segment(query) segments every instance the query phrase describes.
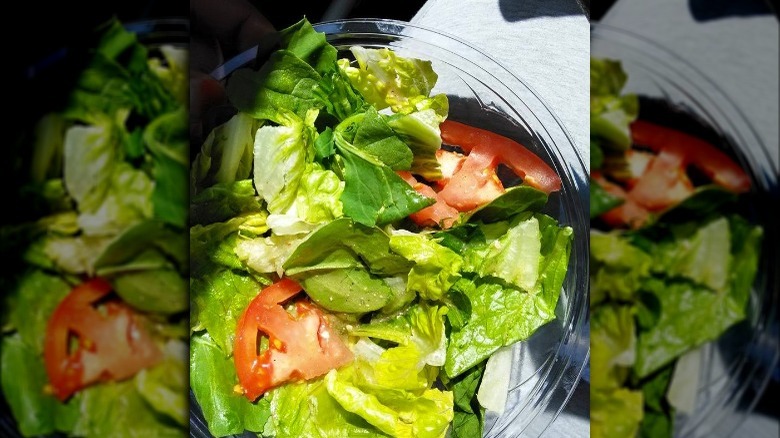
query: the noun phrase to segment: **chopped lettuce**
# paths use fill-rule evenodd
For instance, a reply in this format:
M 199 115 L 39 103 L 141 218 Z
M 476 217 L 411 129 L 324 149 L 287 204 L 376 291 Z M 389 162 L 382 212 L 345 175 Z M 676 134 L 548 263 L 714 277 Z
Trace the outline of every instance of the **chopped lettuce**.
M 636 119 L 639 110 L 638 97 L 632 94 L 621 95 L 622 90 L 628 78 L 619 61 L 592 58 L 590 67 L 591 85 L 591 137 L 595 137 L 604 147 L 620 150 L 626 150 L 632 145 L 629 129 L 630 123 Z

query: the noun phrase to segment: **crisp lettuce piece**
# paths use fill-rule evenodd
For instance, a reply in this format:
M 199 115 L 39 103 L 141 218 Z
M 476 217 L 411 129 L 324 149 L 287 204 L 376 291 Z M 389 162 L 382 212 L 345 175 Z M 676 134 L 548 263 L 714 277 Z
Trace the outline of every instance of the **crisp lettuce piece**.
M 603 301 L 608 298 L 626 301 L 632 300 L 644 279 L 650 275 L 650 270 L 653 264 L 653 258 L 641 249 L 631 244 L 628 239 L 617 233 L 605 233 L 592 230 L 590 235 L 591 291 L 591 306 Z
M 407 289 L 420 294 L 421 297 L 430 300 L 440 300 L 453 284 L 461 277 L 460 272 L 463 262 L 460 255 L 448 248 L 439 244 L 428 236 L 409 232 L 397 231 L 390 236 L 390 249 L 415 263 L 407 277 Z
M 187 126 L 188 116 L 183 106 L 175 111 L 161 115 L 150 122 L 144 130 L 143 139 L 153 158 L 153 173 L 155 184 L 152 200 L 155 217 L 165 222 L 182 228 L 187 225 L 187 211 L 186 204 L 189 199 L 188 187 L 189 151 L 189 144 Z
M 439 126 L 446 117 L 448 110 L 448 103 L 446 95 L 438 95 L 435 100 L 442 101 L 438 108 L 444 115 L 439 114 L 432 108 L 416 111 L 410 114 L 398 114 L 389 118 L 387 123 L 400 138 L 410 147 L 413 154 L 413 158 L 410 169 L 412 173 L 419 175 L 430 181 L 441 179 L 441 171 L 439 163 L 436 157 L 436 152 L 441 146 L 441 132 Z
M 627 75 L 623 70 L 620 61 L 604 59 L 591 58 L 590 70 L 591 84 L 591 136 L 600 139 L 603 146 L 618 150 L 627 150 L 632 144 L 629 128 L 630 123 L 636 119 L 639 109 L 638 99 L 636 95 L 620 95 L 627 80 Z
M 472 223 L 478 221 L 485 223 L 489 223 L 508 220 L 519 213 L 527 211 L 534 212 L 538 212 L 546 205 L 548 197 L 546 193 L 538 189 L 525 185 L 519 185 L 508 188 L 505 192 L 486 204 L 470 212 L 467 217 L 467 221 Z
M 144 399 L 148 403 L 158 412 L 170 418 L 183 427 L 187 427 L 189 419 L 189 408 L 186 395 L 188 387 L 187 377 L 188 351 L 188 346 L 181 341 L 170 341 L 166 347 L 166 358 L 159 364 L 151 368 L 141 370 L 134 379 L 136 388 Z
M 643 397 L 642 392 L 620 388 L 613 391 L 591 391 L 591 436 L 597 438 L 628 437 L 636 437 L 643 417 Z
M 352 67 L 347 59 L 342 59 L 338 61 L 339 68 L 345 73 L 354 87 L 359 90 L 369 103 L 379 110 L 389 107 L 395 112 L 408 113 L 412 112 L 416 109 L 415 105 L 428 97 L 438 78 L 437 74 L 433 70 L 430 61 L 411 58 L 400 57 L 393 51 L 387 48 L 377 49 L 371 49 L 353 45 L 350 49 L 358 63 L 357 67 Z
M 419 358 L 415 365 L 417 370 L 422 369 L 423 365 L 442 366 L 445 360 L 447 340 L 445 333 L 444 316 L 448 311 L 447 307 L 430 306 L 423 304 L 417 304 L 410 307 L 402 314 L 390 320 L 361 325 L 350 331 L 351 335 L 393 342 L 403 346 L 414 345 L 419 353 Z
M 21 341 L 34 352 L 38 354 L 43 353 L 46 328 L 49 318 L 61 300 L 65 298 L 73 287 L 60 276 L 52 275 L 40 270 L 31 270 L 24 274 L 12 285 L 14 289 L 8 291 L 12 301 L 11 311 L 9 315 L 9 325 L 7 329 L 15 328 Z
M 348 143 L 339 133 L 334 133 L 335 143 L 341 159 L 341 173 L 345 182 L 345 187 L 341 197 L 344 213 L 359 223 L 369 226 L 387 224 L 401 219 L 432 204 L 434 200 L 419 194 L 389 167 L 379 160 Z
M 262 432 L 271 414 L 270 403 L 267 397 L 263 397 L 256 403 L 252 403 L 242 395 L 233 391 L 238 382 L 233 361 L 212 339 L 208 333 L 192 336 L 190 343 L 190 387 L 197 400 L 210 432 L 217 437 L 240 434 L 247 430 L 255 432 Z
M 149 218 L 153 217 L 153 206 L 152 197 L 154 192 L 155 184 L 144 171 L 136 169 L 126 162 L 119 162 L 111 170 L 111 178 L 107 186 L 108 190 L 100 204 L 93 210 L 86 210 L 80 207 L 81 212 L 78 221 L 80 227 L 86 235 L 115 235 L 125 228 Z
M 182 428 L 172 424 L 160 421 L 158 412 L 151 407 L 137 389 L 135 379 L 118 382 L 110 382 L 92 386 L 82 391 L 80 410 L 82 414 L 74 425 L 72 434 L 83 436 L 113 436 L 131 438 L 141 436 L 172 437 L 180 437 L 182 433 Z M 112 403 L 105 402 L 110 399 Z
M 453 418 L 453 397 L 451 392 L 434 389 L 424 389 L 420 392 L 415 393 L 398 389 L 394 390 L 378 390 L 366 385 L 361 374 L 352 367 L 347 367 L 339 371 L 333 370 L 326 375 L 325 381 L 328 392 L 345 410 L 355 413 L 383 432 L 392 436 L 434 437 L 439 438 L 444 436 Z M 387 381 L 400 383 L 406 375 L 397 373 L 403 371 L 404 357 L 399 357 L 396 364 L 400 369 L 394 367 L 388 368 L 388 372 L 393 372 L 393 376 L 387 376 Z M 397 347 L 388 351 L 404 349 L 406 347 Z M 374 370 L 382 372 L 380 368 Z
M 98 125 L 88 126 L 73 126 L 66 131 L 64 143 L 64 164 L 63 171 L 65 187 L 81 211 L 93 211 L 99 208 L 109 189 L 115 164 L 119 159 L 117 147 L 113 132 L 113 127 L 108 121 Z
M 295 235 L 281 235 L 272 234 L 267 237 L 258 237 L 251 239 L 241 239 L 235 242 L 234 249 L 235 253 L 244 264 L 254 271 L 260 273 L 276 273 L 281 276 L 284 272 L 283 265 L 301 242 L 304 240 L 305 236 Z
M 280 438 L 288 438 L 309 437 L 313 438 L 348 437 L 383 437 L 387 436 L 359 416 L 343 408 L 328 392 L 324 379 L 311 380 L 313 381 L 289 383 L 270 391 L 272 417 L 270 423 L 264 431 L 264 435 L 271 435 Z
M 110 242 L 110 238 L 105 236 L 94 236 L 84 235 L 72 237 L 68 236 L 49 235 L 42 238 L 39 242 L 45 259 L 48 265 L 43 267 L 59 270 L 61 272 L 72 274 L 93 274 L 95 270 L 95 262 Z M 33 261 L 28 259 L 28 263 Z
M 159 49 L 163 56 L 165 63 L 159 58 L 155 57 L 148 60 L 149 69 L 158 77 L 163 85 L 177 101 L 181 105 L 187 105 L 188 99 L 188 78 L 189 50 L 171 45 L 162 45 Z
M 547 302 L 542 295 L 526 293 L 516 288 L 506 286 L 505 283 L 465 276 L 453 286 L 453 290 L 467 297 L 470 308 L 470 317 L 465 326 L 451 332 L 444 369 L 449 377 L 455 377 L 484 360 L 499 348 L 527 338 L 541 326 L 555 318 L 554 310 L 555 302 Z
M 267 202 L 269 213 L 283 213 L 293 205 L 307 164 L 313 162 L 313 153 L 314 129 L 312 125 L 316 112 L 309 114 L 305 120 L 289 115 L 285 120 L 286 124 L 278 126 L 263 126 L 257 132 L 254 142 L 254 182 L 259 195 Z
M 246 179 L 225 183 L 219 183 L 207 188 L 193 197 L 190 203 L 190 224 L 207 225 L 216 222 L 222 222 L 247 213 L 262 213 L 264 210 L 260 199 L 256 193 L 251 179 Z
M 0 372 L 3 394 L 22 434 L 26 436 L 37 436 L 50 434 L 56 431 L 68 432 L 83 413 L 79 411 L 80 395 L 76 395 L 66 403 L 61 403 L 53 396 L 45 393 L 44 386 L 48 379 L 43 363 L 40 359 L 40 351 L 29 345 L 18 333 L 2 338 L 0 352 Z M 40 335 L 39 340 L 44 340 Z
M 446 384 L 447 388 L 453 392 L 454 402 L 454 416 L 451 431 L 453 438 L 466 438 L 482 436 L 484 427 L 484 416 L 485 410 L 479 403 L 477 399 L 477 394 L 486 365 L 486 361 L 471 368 L 456 378 L 449 380 Z
M 190 264 L 191 276 L 198 277 L 211 273 L 215 268 L 225 267 L 237 270 L 243 270 L 244 266 L 234 250 L 238 242 L 242 240 L 239 236 L 244 235 L 251 239 L 255 238 L 268 230 L 266 223 L 266 216 L 264 212 L 238 216 L 226 222 L 218 222 L 204 226 L 196 225 L 190 229 L 190 247 L 191 255 Z
M 413 157 L 412 151 L 409 146 L 400 139 L 389 125 L 387 120 L 373 108 L 369 108 L 366 112 L 360 113 L 350 117 L 342 122 L 335 128 L 335 132 L 356 148 L 373 156 L 393 170 L 409 170 L 411 166 Z
M 645 377 L 669 363 L 685 352 L 706 342 L 717 339 L 727 328 L 744 318 L 746 302 L 738 299 L 739 291 L 717 292 L 686 282 L 674 281 L 652 278 L 644 282 L 644 289 L 653 294 L 660 303 L 660 317 L 654 326 L 639 332 L 637 344 L 637 358 L 634 370 L 639 377 Z
M 636 345 L 637 329 L 634 321 L 635 311 L 632 305 L 604 304 L 593 309 L 591 315 L 591 386 L 597 390 L 613 390 L 623 385 L 636 359 Z
M 693 234 L 688 234 L 688 227 L 682 227 L 680 237 L 660 244 L 654 251 L 654 259 L 658 261 L 653 267 L 654 272 L 661 272 L 670 277 L 683 277 L 702 285 L 714 291 L 721 291 L 727 288 L 732 259 L 731 252 L 731 239 L 728 218 L 721 217 L 705 224 L 698 224 Z
M 317 224 L 336 219 L 343 216 L 343 205 L 340 199 L 344 189 L 344 184 L 333 171 L 328 170 L 316 163 L 308 163 L 301 176 L 300 182 L 294 203 L 296 216 L 309 224 Z
M 682 266 L 679 271 L 671 270 L 671 276 L 665 278 L 651 277 L 644 282 L 643 289 L 657 299 L 660 314 L 654 324 L 639 332 L 637 358 L 634 369 L 639 377 L 644 377 L 661 368 L 685 352 L 704 343 L 718 338 L 731 326 L 745 317 L 751 289 L 757 270 L 763 231 L 760 227 L 750 225 L 742 218 L 730 217 L 726 219 L 718 219 L 705 226 L 698 225 L 701 235 L 689 237 L 684 234 L 674 240 L 683 248 L 677 251 L 683 254 L 688 250 L 694 255 L 681 258 L 689 261 L 688 257 L 701 258 L 699 263 L 728 266 L 726 285 L 719 289 L 710 289 L 707 284 L 720 285 L 720 273 L 712 273 L 705 267 L 694 266 L 686 267 L 686 262 L 681 262 Z M 711 243 L 724 250 L 730 248 L 731 254 L 710 253 Z M 707 243 L 696 245 L 705 237 L 709 239 Z M 728 246 L 723 240 L 723 233 L 727 234 Z M 678 231 L 691 229 L 683 224 Z M 728 222 L 728 234 L 722 227 Z M 694 325 L 698 330 L 689 330 Z M 659 247 L 667 245 L 663 242 Z
M 201 278 L 191 279 L 191 294 L 190 323 L 192 332 L 199 332 L 205 329 L 209 334 L 208 342 L 219 348 L 225 357 L 229 357 L 232 353 L 237 323 L 241 315 L 252 300 L 259 294 L 263 285 L 251 276 L 224 269 Z
M 316 31 L 305 17 L 296 23 L 284 29 L 279 32 L 280 42 L 281 48 L 289 51 L 314 68 L 318 73 L 323 74 L 335 70 L 336 66 L 337 50 L 331 45 L 326 40 L 325 34 Z
M 190 191 L 194 194 L 200 192 L 205 188 L 218 183 L 228 183 L 248 179 L 252 173 L 254 139 L 257 131 L 263 123 L 254 119 L 246 113 L 239 112 L 227 122 L 218 126 L 209 134 L 192 164 L 190 180 L 191 187 Z
M 322 107 L 315 94 L 322 77 L 316 70 L 289 50 L 279 50 L 274 52 L 259 71 L 246 68 L 237 70 L 232 73 L 227 84 L 227 94 L 229 99 L 240 111 L 248 114 L 257 119 L 270 120 L 278 124 L 284 124 L 288 114 L 293 113 L 302 120 L 310 110 Z

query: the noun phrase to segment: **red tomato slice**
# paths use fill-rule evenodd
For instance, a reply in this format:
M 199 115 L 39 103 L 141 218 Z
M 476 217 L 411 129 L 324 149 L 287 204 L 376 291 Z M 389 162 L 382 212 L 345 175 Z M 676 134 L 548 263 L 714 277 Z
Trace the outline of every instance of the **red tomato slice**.
M 497 175 L 495 170 L 498 164 L 498 157 L 483 148 L 474 148 L 467 156 L 460 169 L 450 178 L 449 183 L 444 186 L 439 193 L 439 198 L 456 209 L 463 212 L 472 210 L 491 201 L 505 192 L 503 185 Z
M 443 141 L 449 144 L 460 146 L 463 150 L 471 155 L 474 151 L 479 151 L 492 159 L 492 171 L 500 163 L 504 163 L 528 184 L 549 194 L 561 189 L 561 180 L 554 170 L 539 157 L 516 141 L 483 129 L 472 127 L 455 121 L 446 120 L 440 126 Z M 459 173 L 467 169 L 463 168 Z
M 681 202 L 693 193 L 693 186 L 686 173 L 683 164 L 684 159 L 675 151 L 662 150 L 659 154 L 652 158 L 644 172 L 638 179 L 633 187 L 628 193 L 628 197 L 652 211 L 658 211 Z
M 301 287 L 292 279 L 283 279 L 265 288 L 254 298 L 240 318 L 237 327 L 237 334 L 234 345 L 234 361 L 242 392 L 252 402 L 268 390 L 287 381 L 312 379 L 350 362 L 353 356 L 339 336 L 333 331 L 320 311 L 306 300 L 302 299 L 295 303 L 295 315 L 290 314 L 281 305 L 301 292 Z M 258 354 L 258 341 L 259 331 L 268 336 L 269 347 Z
M 418 193 L 436 200 L 434 204 L 424 208 L 410 215 L 410 218 L 417 224 L 421 226 L 439 226 L 444 229 L 450 228 L 459 216 L 458 210 L 445 203 L 434 190 L 433 188 L 423 183 L 417 181 L 411 173 L 404 171 L 398 171 L 398 175 L 414 188 Z
M 63 401 L 70 397 L 73 393 L 89 385 L 100 381 L 121 380 L 131 377 L 142 369 L 152 366 L 162 359 L 162 353 L 141 324 L 133 310 L 118 300 L 109 301 L 96 308 L 95 304 L 111 292 L 112 286 L 104 279 L 96 278 L 76 286 L 56 308 L 47 326 L 44 355 L 46 370 L 55 396 Z M 76 348 L 72 348 L 74 335 L 78 340 Z
M 710 178 L 714 183 L 734 192 L 741 193 L 748 191 L 751 185 L 750 178 L 741 167 L 723 152 L 712 145 L 698 138 L 673 129 L 638 119 L 631 124 L 631 131 L 634 143 L 648 147 L 657 153 L 666 152 L 681 157 L 680 165 L 684 170 L 686 166 L 693 165 Z
M 621 228 L 627 226 L 636 229 L 642 226 L 647 220 L 649 216 L 649 211 L 630 197 L 622 187 L 607 180 L 598 172 L 592 172 L 591 177 L 603 187 L 605 191 L 620 198 L 624 199 L 624 203 L 602 214 L 600 217 L 608 226 L 615 228 Z

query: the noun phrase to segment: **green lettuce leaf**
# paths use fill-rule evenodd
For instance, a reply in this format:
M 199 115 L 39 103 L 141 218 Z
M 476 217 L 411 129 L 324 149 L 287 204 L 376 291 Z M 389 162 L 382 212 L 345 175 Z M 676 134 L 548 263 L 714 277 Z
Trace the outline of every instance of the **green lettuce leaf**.
M 341 200 L 343 204 L 344 214 L 367 226 L 386 224 L 403 218 L 432 204 L 433 200 L 417 193 L 413 188 L 396 174 L 391 168 L 372 156 L 356 148 L 343 139 L 339 133 L 334 133 L 337 151 L 341 156 L 342 172 L 345 185 Z
M 440 300 L 453 284 L 461 277 L 460 272 L 463 262 L 461 256 L 447 247 L 441 245 L 426 235 L 397 231 L 390 236 L 390 249 L 415 263 L 407 277 L 407 289 L 420 294 L 421 297 L 430 300 Z
M 411 166 L 413 157 L 412 150 L 396 134 L 382 115 L 373 108 L 369 108 L 366 112 L 352 116 L 342 122 L 336 127 L 335 132 L 356 148 L 374 157 L 393 170 L 409 170 Z
M 190 203 L 190 224 L 207 225 L 216 222 L 222 222 L 247 213 L 260 213 L 264 211 L 261 201 L 256 193 L 251 179 L 246 179 L 225 183 L 219 183 L 207 188 L 193 197 Z
M 345 58 L 338 61 L 339 68 L 344 72 L 354 87 L 378 110 L 390 107 L 394 112 L 409 113 L 417 109 L 414 105 L 428 97 L 438 78 L 437 74 L 433 70 L 430 61 L 411 58 L 400 57 L 393 51 L 387 48 L 377 49 L 371 49 L 353 45 L 350 50 L 357 60 L 358 66 L 353 68 Z
M 144 130 L 143 138 L 152 155 L 154 162 L 153 174 L 155 183 L 152 199 L 155 217 L 163 221 L 184 228 L 187 224 L 187 211 L 186 204 L 189 199 L 188 187 L 189 151 L 189 146 L 187 126 L 187 113 L 183 106 L 176 111 L 164 114 L 151 121 Z
M 228 357 L 232 354 L 236 328 L 239 318 L 251 301 L 259 294 L 263 285 L 249 275 L 242 274 L 229 270 L 222 270 L 205 277 L 192 279 L 190 288 L 191 294 L 190 324 L 193 332 L 207 330 L 209 334 L 208 343 L 218 347 L 224 356 Z
M 591 58 L 590 70 L 591 84 L 591 136 L 602 140 L 601 144 L 607 147 L 618 150 L 627 150 L 632 143 L 628 125 L 637 118 L 639 107 L 637 95 L 620 95 L 627 80 L 627 75 L 623 70 L 620 61 L 604 59 Z
M 591 425 L 590 432 L 592 437 L 599 438 L 624 437 L 636 437 L 643 417 L 643 399 L 642 392 L 620 388 L 613 391 L 591 391 Z
M 46 435 L 58 431 L 69 432 L 82 414 L 79 409 L 80 395 L 73 396 L 67 403 L 61 403 L 53 396 L 45 393 L 44 386 L 48 379 L 39 351 L 25 342 L 19 334 L 2 337 L 0 352 L 0 372 L 3 394 L 16 420 L 20 432 L 26 436 Z M 39 339 L 43 340 L 42 334 Z
M 262 125 L 263 121 L 257 121 L 247 114 L 239 112 L 227 122 L 218 126 L 209 133 L 191 167 L 190 181 L 192 194 L 196 194 L 205 188 L 218 183 L 228 183 L 248 179 L 252 173 L 254 137 L 256 132 Z
M 279 32 L 280 42 L 281 48 L 289 51 L 314 68 L 318 73 L 323 74 L 335 70 L 336 66 L 337 50 L 331 45 L 326 40 L 325 34 L 316 31 L 305 17 L 296 23 L 284 29 Z
M 435 97 L 441 101 L 440 105 L 443 115 L 439 114 L 432 108 L 416 111 L 410 114 L 398 114 L 388 118 L 387 123 L 403 142 L 409 145 L 413 154 L 413 158 L 410 169 L 412 173 L 419 175 L 430 181 L 441 179 L 441 169 L 435 153 L 441 146 L 441 134 L 439 125 L 446 118 L 448 110 L 448 103 L 446 95 L 439 95 Z
M 591 315 L 591 387 L 595 390 L 612 390 L 616 389 L 624 384 L 636 359 L 636 343 L 637 329 L 634 320 L 635 310 L 632 306 L 613 304 L 604 304 L 593 309 Z
M 217 437 L 240 434 L 247 430 L 255 432 L 262 432 L 271 414 L 270 402 L 267 396 L 253 403 L 241 394 L 235 392 L 234 388 L 238 381 L 233 360 L 224 354 L 223 350 L 213 342 L 209 334 L 205 333 L 191 337 L 190 358 L 190 386 L 199 404 L 210 432 Z
M 627 301 L 632 300 L 643 281 L 649 274 L 654 259 L 641 249 L 632 245 L 628 239 L 616 233 L 604 233 L 592 230 L 590 236 L 591 290 L 591 307 L 609 297 L 613 299 Z
M 278 126 L 264 126 L 257 131 L 254 144 L 254 183 L 259 194 L 266 202 L 270 213 L 284 213 L 293 205 L 307 164 L 313 161 L 313 150 L 314 132 L 312 116 L 317 114 L 312 113 L 304 120 L 291 115 L 285 118 L 286 125 Z

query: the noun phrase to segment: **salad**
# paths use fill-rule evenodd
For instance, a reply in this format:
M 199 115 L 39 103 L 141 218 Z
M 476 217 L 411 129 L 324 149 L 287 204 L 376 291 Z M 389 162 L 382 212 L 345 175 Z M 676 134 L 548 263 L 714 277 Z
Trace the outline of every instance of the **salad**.
M 75 86 L 68 94 L 66 105 L 41 117 L 32 131 L 21 135 L 11 171 L 19 190 L 10 194 L 13 221 L 0 227 L 3 256 L 1 363 L 3 394 L 22 436 L 39 436 L 60 433 L 70 436 L 183 436 L 187 433 L 186 366 L 187 357 L 188 257 L 186 236 L 188 147 L 186 124 L 186 74 L 188 51 L 171 44 L 149 49 L 115 19 L 100 27 L 88 63 L 79 69 Z M 56 69 L 58 79 L 68 77 L 63 69 Z
M 505 404 L 511 356 L 506 349 L 555 318 L 554 311 L 568 267 L 573 230 L 543 212 L 550 195 L 560 189 L 561 180 L 545 162 L 513 140 L 448 118 L 448 96 L 431 93 L 438 77 L 430 61 L 404 57 L 391 50 L 353 46 L 345 59 L 304 19 L 279 33 L 281 47 L 258 69 L 238 69 L 228 79 L 225 91 L 238 112 L 208 135 L 192 165 L 190 217 L 191 279 L 191 390 L 211 434 L 225 436 L 247 432 L 266 437 L 323 437 L 370 436 L 471 437 L 483 435 L 485 409 L 501 413 Z M 512 178 L 498 178 L 508 168 Z
M 749 221 L 743 205 L 752 183 L 748 175 L 731 157 L 706 140 L 653 119 L 649 110 L 655 103 L 623 92 L 627 77 L 619 61 L 608 59 L 591 59 L 591 310 L 591 433 L 595 437 L 673 436 L 675 414 L 685 415 L 695 411 L 699 364 L 697 347 L 717 339 L 746 316 L 752 286 L 758 267 L 763 230 Z

